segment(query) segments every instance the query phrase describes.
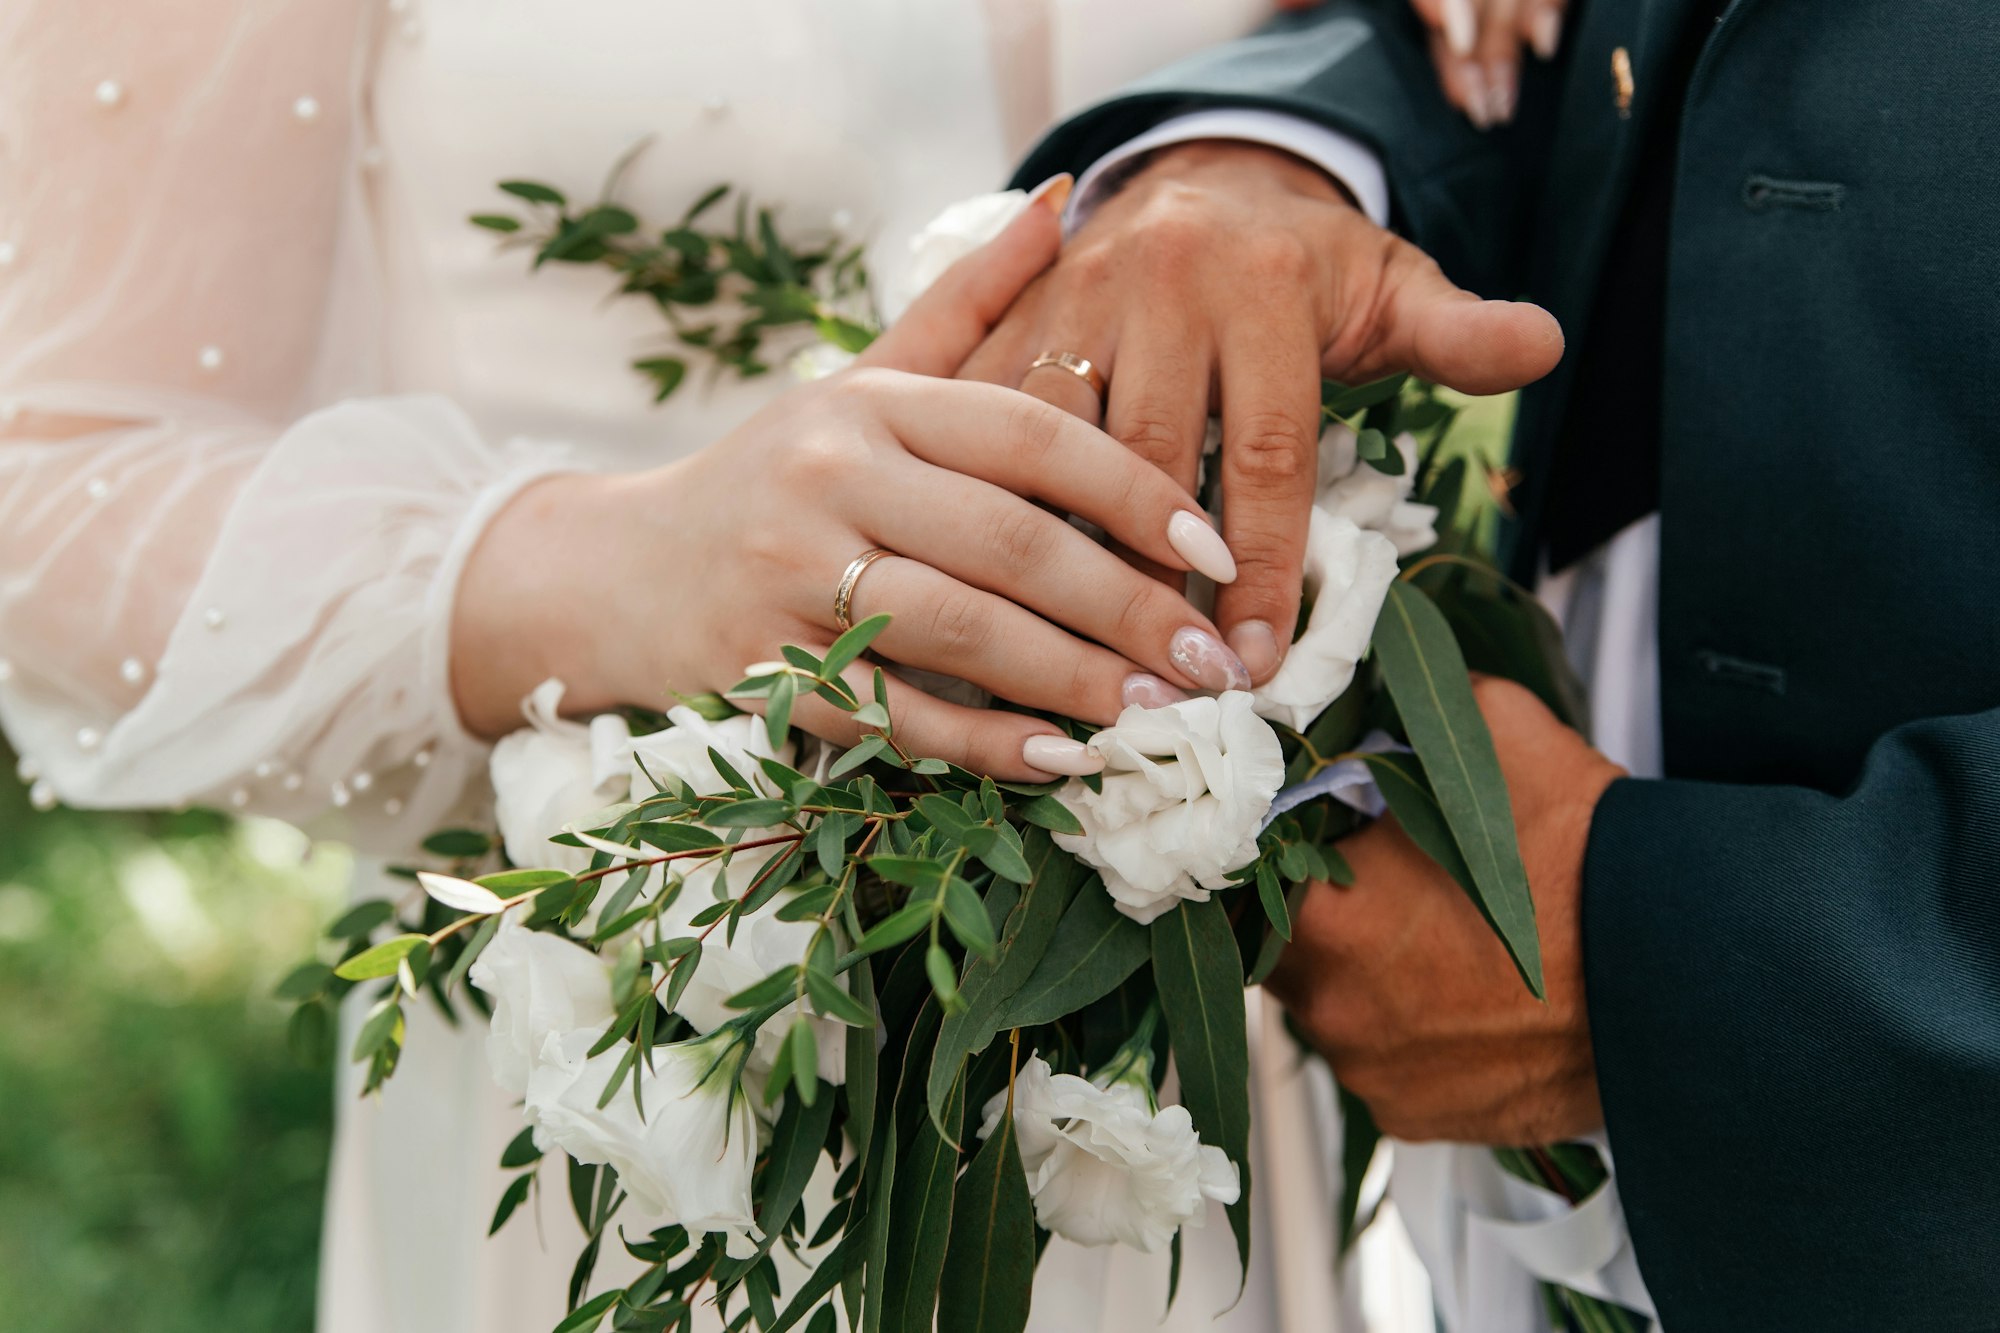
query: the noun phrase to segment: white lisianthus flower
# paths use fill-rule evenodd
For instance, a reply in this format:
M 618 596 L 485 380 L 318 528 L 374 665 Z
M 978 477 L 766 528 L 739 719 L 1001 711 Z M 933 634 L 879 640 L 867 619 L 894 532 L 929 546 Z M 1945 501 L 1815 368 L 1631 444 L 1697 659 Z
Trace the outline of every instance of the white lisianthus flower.
M 732 1031 L 653 1048 L 651 1072 L 641 1066 L 643 1117 L 628 1084 L 600 1109 L 600 1095 L 630 1047 L 623 1042 L 595 1057 L 585 1057 L 600 1033 L 581 1031 L 550 1039 L 527 1086 L 526 1105 L 548 1139 L 584 1164 L 611 1164 L 634 1206 L 648 1215 L 700 1232 L 722 1232 L 731 1258 L 749 1258 L 761 1234 L 755 1222 L 750 1185 L 760 1138 L 750 1099 L 741 1082 L 744 1052 Z
M 1405 465 L 1401 475 L 1390 475 L 1359 459 L 1357 434 L 1342 422 L 1330 422 L 1320 439 L 1317 507 L 1334 516 L 1351 519 L 1359 528 L 1381 533 L 1393 543 L 1399 556 L 1408 556 L 1428 549 L 1437 543 L 1436 522 L 1439 516 L 1436 507 L 1411 501 L 1419 460 L 1416 439 L 1406 431 L 1392 440 Z
M 469 970 L 469 980 L 494 1001 L 487 1045 L 488 1062 L 497 1084 L 512 1095 L 522 1096 L 548 1039 L 586 1031 L 592 1043 L 615 1018 L 609 963 L 599 955 L 551 933 L 531 930 L 520 924 L 526 905 L 503 915 L 498 930 Z
M 699 1032 L 710 1033 L 742 1014 L 726 1006 L 727 999 L 784 967 L 802 964 L 817 929 L 812 921 L 783 921 L 776 916 L 787 895 L 783 894 L 737 921 L 733 936 L 722 926 L 703 939 L 701 963 L 673 1009 Z M 714 891 L 720 868 L 710 862 L 686 875 L 680 892 L 662 916 L 662 931 L 668 937 L 696 935 L 691 918 L 718 901 Z M 819 1077 L 835 1085 L 845 1083 L 846 1026 L 818 1015 L 807 1008 L 816 1039 Z M 798 1009 L 796 1004 L 779 1011 L 759 1029 L 748 1063 L 752 1074 L 761 1077 L 771 1070 Z M 727 870 L 729 891 L 740 895 L 762 868 L 787 849 L 773 846 L 734 853 Z
M 1256 858 L 1258 831 L 1283 778 L 1284 762 L 1277 735 L 1254 711 L 1249 693 L 1234 691 L 1212 698 L 1195 698 L 1154 709 L 1126 707 L 1114 726 L 1100 731 L 1087 743 L 1105 762 L 1097 792 L 1080 780 L 1071 780 L 1058 797 L 1084 827 L 1082 835 L 1054 834 L 1056 844 L 1098 870 L 1120 912 L 1145 925 L 1183 900 L 1206 901 L 1213 890 L 1227 886 L 1230 874 Z
M 1013 190 L 970 197 L 946 207 L 909 242 L 909 264 L 903 282 L 911 298 L 929 288 L 955 263 L 999 235 L 1025 208 L 1029 197 L 1025 191 Z
M 591 851 L 548 842 L 563 827 L 623 798 L 628 790 L 621 761 L 607 769 L 602 751 L 625 731 L 622 719 L 608 714 L 587 725 L 561 718 L 557 712 L 565 686 L 553 678 L 539 685 L 522 706 L 530 725 L 498 740 L 491 754 L 489 769 L 496 800 L 495 814 L 508 857 L 516 866 L 560 869 L 574 874 L 588 868 Z
M 1104 1086 L 1070 1074 L 1053 1074 L 1045 1060 L 1032 1056 L 1014 1078 L 1014 1124 L 1038 1222 L 1050 1231 L 1087 1246 L 1121 1243 L 1151 1254 L 1166 1246 L 1182 1226 L 1201 1224 L 1207 1200 L 1233 1204 L 1241 1192 L 1238 1169 L 1219 1148 L 1202 1144 L 1184 1106 L 1156 1107 L 1144 1063 L 1133 1063 Z M 1006 1113 L 1007 1094 L 1004 1089 L 986 1104 L 980 1137 L 991 1137 Z
M 1398 568 L 1395 544 L 1382 533 L 1361 529 L 1353 520 L 1316 508 L 1311 515 L 1304 565 L 1305 594 L 1311 605 L 1304 631 L 1292 645 L 1276 673 L 1255 692 L 1255 712 L 1301 732 L 1348 687 L 1371 641 L 1373 629 Z
M 756 760 L 768 757 L 791 766 L 796 748 L 790 739 L 778 747 L 771 746 L 764 718 L 743 713 L 712 723 L 690 708 L 678 705 L 667 713 L 671 725 L 661 731 L 631 738 L 631 790 L 643 796 L 654 789 L 646 774 L 663 783 L 676 780 L 697 795 L 714 795 L 727 792 L 730 786 L 714 765 L 709 753 L 711 747 L 746 780 L 767 796 L 781 794 Z

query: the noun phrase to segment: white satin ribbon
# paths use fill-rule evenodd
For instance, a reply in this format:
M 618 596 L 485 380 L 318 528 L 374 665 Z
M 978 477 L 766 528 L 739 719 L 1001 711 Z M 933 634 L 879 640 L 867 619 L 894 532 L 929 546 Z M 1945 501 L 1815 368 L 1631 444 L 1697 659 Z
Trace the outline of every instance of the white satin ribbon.
M 1417 1250 L 1432 1275 L 1439 1315 L 1448 1333 L 1547 1333 L 1537 1286 L 1547 1281 L 1617 1303 L 1657 1320 L 1655 1308 L 1637 1268 L 1614 1177 L 1574 1207 L 1557 1194 L 1519 1180 L 1502 1170 L 1487 1147 L 1451 1144 L 1395 1143 L 1390 1193 Z M 1608 1146 L 1600 1133 L 1592 1140 L 1610 1163 Z

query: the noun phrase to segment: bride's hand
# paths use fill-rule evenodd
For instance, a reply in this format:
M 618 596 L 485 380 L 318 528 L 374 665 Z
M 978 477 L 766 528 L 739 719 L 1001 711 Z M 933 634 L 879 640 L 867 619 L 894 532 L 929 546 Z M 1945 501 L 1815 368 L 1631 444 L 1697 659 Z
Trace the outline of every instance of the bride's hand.
M 1567 0 L 1411 0 L 1412 6 L 1431 30 L 1431 52 L 1446 98 L 1481 129 L 1512 121 L 1518 103 L 1520 66 L 1524 49 L 1532 49 L 1543 61 L 1553 59 L 1560 44 Z
M 896 553 L 871 564 L 853 589 L 851 619 L 892 614 L 873 652 L 894 664 L 957 676 L 1021 705 L 1106 724 L 1129 702 L 1165 703 L 1187 686 L 1247 688 L 1248 676 L 1204 615 L 1052 512 L 1076 513 L 1162 566 L 1234 577 L 1222 540 L 1174 481 L 1095 428 L 1011 388 L 946 379 L 1060 245 L 1054 210 L 1033 206 L 996 241 L 949 272 L 852 370 L 789 392 L 716 444 L 675 464 L 635 475 L 562 475 L 530 487 L 497 518 L 467 564 L 453 621 L 453 685 L 467 725 L 491 735 L 518 725 L 520 698 L 547 675 L 565 680 L 568 706 L 589 712 L 623 703 L 663 706 L 677 693 L 725 689 L 788 642 L 822 650 L 836 635 L 833 598 L 849 561 L 877 546 Z M 948 704 L 891 678 L 891 714 L 904 747 L 1003 778 L 1027 780 L 1094 767 L 1082 747 L 1039 718 Z M 858 738 L 848 717 L 817 698 L 799 700 L 797 724 L 840 743 Z M 859 663 L 851 671 L 864 696 L 870 669 Z

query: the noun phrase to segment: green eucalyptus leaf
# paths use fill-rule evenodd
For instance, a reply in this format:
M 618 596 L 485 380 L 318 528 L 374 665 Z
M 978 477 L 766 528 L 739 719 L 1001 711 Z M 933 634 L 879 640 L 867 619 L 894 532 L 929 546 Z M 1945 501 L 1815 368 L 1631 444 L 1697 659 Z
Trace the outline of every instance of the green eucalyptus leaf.
M 1480 904 L 1510 952 L 1532 994 L 1544 995 L 1534 907 L 1514 828 L 1511 801 L 1486 724 L 1475 699 L 1463 657 L 1445 619 L 1428 596 L 1405 581 L 1393 583 L 1372 640 L 1388 689 L 1469 872 Z
M 522 180 L 502 181 L 498 187 L 502 191 L 531 202 L 561 206 L 567 203 L 565 195 L 557 189 L 540 183 Z
M 468 219 L 473 225 L 501 233 L 513 233 L 519 231 L 522 225 L 520 221 L 512 216 L 495 214 L 475 214 Z
M 335 970 L 335 974 L 344 980 L 359 981 L 389 976 L 395 973 L 399 964 L 421 945 L 428 947 L 428 940 L 424 935 L 406 934 L 385 941 L 342 963 Z
M 895 1258 L 886 1271 L 874 1274 L 881 1283 L 884 1322 L 893 1330 L 930 1329 L 936 1314 L 940 1282 L 950 1231 L 959 1154 L 956 1143 L 961 1126 L 964 1090 L 961 1080 L 948 1097 L 942 1118 L 947 1132 L 939 1133 L 929 1123 L 919 1123 L 896 1184 L 889 1252 Z
M 1153 972 L 1181 1086 L 1182 1099 L 1204 1144 L 1217 1147 L 1238 1167 L 1240 1184 L 1239 1199 L 1227 1209 L 1244 1275 L 1248 1272 L 1250 1239 L 1249 1068 L 1242 965 L 1223 901 L 1212 898 L 1205 902 L 1185 902 L 1155 920 L 1149 929 Z
M 1004 1004 L 995 1021 L 996 1029 L 1034 1026 L 1061 1020 L 1121 985 L 1150 956 L 1147 930 L 1119 912 L 1100 882 L 1093 876 L 1076 891 L 1036 966 Z
M 1021 1333 L 1027 1324 L 1036 1260 L 1033 1209 L 1011 1115 L 1002 1115 L 999 1126 L 975 1156 L 958 1183 L 941 1279 L 936 1326 L 938 1333 Z
M 489 1227 L 489 1236 L 497 1234 L 527 1197 L 534 1180 L 534 1173 L 525 1173 L 514 1178 L 503 1192 Z
M 1054 794 L 1045 794 L 1033 798 L 1020 807 L 1021 816 L 1032 824 L 1057 833 L 1076 836 L 1083 835 L 1083 827 L 1074 814 Z
M 365 937 L 381 926 L 390 922 L 394 916 L 394 904 L 382 899 L 371 899 L 356 904 L 331 924 L 326 931 L 328 938 L 345 939 Z

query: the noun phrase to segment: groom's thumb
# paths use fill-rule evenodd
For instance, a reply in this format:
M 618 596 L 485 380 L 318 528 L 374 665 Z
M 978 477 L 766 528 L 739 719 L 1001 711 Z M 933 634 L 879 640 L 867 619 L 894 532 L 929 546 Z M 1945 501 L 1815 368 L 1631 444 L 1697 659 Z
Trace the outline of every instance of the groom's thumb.
M 1031 194 L 1026 207 L 995 238 L 950 267 L 860 358 L 861 363 L 938 377 L 952 377 L 979 346 L 1025 288 L 1050 265 L 1062 248 L 1061 214 L 1073 181 L 1066 173 L 1043 183 Z
M 1386 312 L 1382 353 L 1393 370 L 1407 369 L 1426 379 L 1475 396 L 1513 391 L 1542 378 L 1555 368 L 1565 348 L 1561 327 L 1551 313 L 1529 302 L 1484 300 L 1452 284 L 1427 258 L 1398 284 Z

